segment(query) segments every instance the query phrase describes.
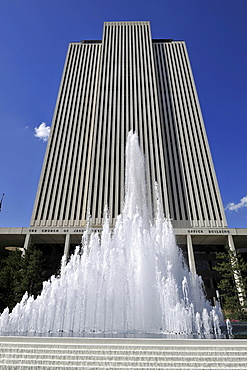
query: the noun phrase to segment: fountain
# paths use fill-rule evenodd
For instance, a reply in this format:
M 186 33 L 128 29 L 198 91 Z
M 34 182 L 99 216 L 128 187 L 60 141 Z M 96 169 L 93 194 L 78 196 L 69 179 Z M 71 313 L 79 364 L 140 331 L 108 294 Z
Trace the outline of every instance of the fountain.
M 149 221 L 146 198 L 144 159 L 138 145 L 138 136 L 129 132 L 126 151 L 126 172 L 125 201 L 122 212 L 117 218 L 114 230 L 110 229 L 107 209 L 105 212 L 103 229 L 101 234 L 91 232 L 89 226 L 82 237 L 82 245 L 78 246 L 68 262 L 63 257 L 59 277 L 53 277 L 44 283 L 42 293 L 35 299 L 26 295 L 10 314 L 7 307 L 0 317 L 0 335 L 17 334 L 46 335 L 51 334 L 59 336 L 62 331 L 64 335 L 86 336 L 97 335 L 106 336 L 110 334 L 118 336 L 125 335 L 144 336 L 167 335 L 196 335 L 200 338 L 220 337 L 221 333 L 222 315 L 219 307 L 212 307 L 204 295 L 202 279 L 188 270 L 181 251 L 177 246 L 170 220 L 165 219 L 157 196 L 157 214 L 153 224 Z

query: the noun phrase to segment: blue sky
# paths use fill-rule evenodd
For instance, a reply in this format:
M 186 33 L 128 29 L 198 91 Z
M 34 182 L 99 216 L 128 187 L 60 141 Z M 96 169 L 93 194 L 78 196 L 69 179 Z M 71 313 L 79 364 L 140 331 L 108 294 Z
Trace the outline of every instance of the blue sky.
M 29 226 L 33 205 L 46 146 L 46 142 L 35 136 L 35 129 L 43 122 L 50 127 L 68 44 L 72 41 L 79 41 L 83 39 L 102 39 L 103 21 L 126 20 L 150 20 L 153 38 L 169 38 L 186 41 L 197 88 L 224 206 L 233 203 L 226 211 L 229 227 L 247 227 L 247 147 L 246 143 L 247 125 L 247 0 L 155 0 L 151 1 L 83 0 L 0 0 L 0 137 L 0 194 L 5 193 L 0 216 L 0 227 L 18 226 Z

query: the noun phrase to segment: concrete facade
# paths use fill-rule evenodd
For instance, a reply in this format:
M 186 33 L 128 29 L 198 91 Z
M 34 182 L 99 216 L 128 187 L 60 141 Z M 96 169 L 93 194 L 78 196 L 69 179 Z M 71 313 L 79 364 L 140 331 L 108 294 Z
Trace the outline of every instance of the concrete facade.
M 92 217 L 91 221 L 94 226 L 101 226 L 105 206 L 109 206 L 109 213 L 112 225 L 120 212 L 124 193 L 125 144 L 128 132 L 132 130 L 138 133 L 141 148 L 145 154 L 147 175 L 147 193 L 151 218 L 155 212 L 156 196 L 154 186 L 157 181 L 165 214 L 172 219 L 174 227 L 227 227 L 226 221 L 196 90 L 185 44 L 183 41 L 161 40 L 152 40 L 149 22 L 105 22 L 102 41 L 83 41 L 70 44 L 68 51 L 53 121 L 51 133 L 47 149 L 30 225 L 37 227 L 86 227 L 88 207 Z

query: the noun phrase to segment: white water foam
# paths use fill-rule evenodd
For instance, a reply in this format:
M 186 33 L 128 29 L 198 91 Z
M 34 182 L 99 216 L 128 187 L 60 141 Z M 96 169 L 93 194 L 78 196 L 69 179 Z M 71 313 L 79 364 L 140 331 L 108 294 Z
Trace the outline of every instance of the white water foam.
M 146 198 L 144 159 L 138 145 L 138 136 L 129 132 L 126 151 L 126 190 L 125 201 L 122 213 L 118 216 L 114 230 L 110 229 L 106 210 L 102 234 L 91 233 L 90 228 L 84 233 L 81 246 L 78 246 L 68 262 L 63 257 L 59 277 L 53 277 L 44 284 L 41 294 L 35 299 L 26 295 L 10 314 L 7 308 L 0 317 L 0 333 L 57 333 L 62 331 L 66 333 L 112 333 L 121 334 L 146 333 L 159 334 L 163 333 L 184 334 L 195 334 L 200 337 L 221 336 L 220 326 L 222 315 L 219 307 L 212 307 L 205 297 L 201 278 L 189 272 L 181 251 L 177 246 L 170 220 L 165 219 L 158 201 L 158 209 L 154 225 L 149 221 Z

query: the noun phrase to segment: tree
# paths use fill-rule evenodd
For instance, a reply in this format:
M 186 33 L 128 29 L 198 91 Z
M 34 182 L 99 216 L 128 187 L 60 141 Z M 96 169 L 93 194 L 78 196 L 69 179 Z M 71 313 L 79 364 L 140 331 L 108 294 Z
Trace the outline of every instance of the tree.
M 220 276 L 220 280 L 218 284 L 217 284 L 220 294 L 224 311 L 227 318 L 236 319 L 247 319 L 246 306 L 247 278 L 247 263 L 243 259 L 241 255 L 238 251 L 234 251 L 230 250 L 229 246 L 226 246 L 226 251 L 217 253 L 216 257 L 218 261 L 213 269 L 218 272 Z
M 33 296 L 36 298 L 39 293 L 41 292 L 43 279 L 42 278 L 43 275 L 42 270 L 42 252 L 34 246 L 30 245 L 26 251 L 22 259 L 22 267 L 17 277 L 18 279 L 17 283 L 15 287 L 15 292 L 17 301 L 20 301 L 24 293 L 27 292 L 29 296 Z
M 16 302 L 15 291 L 15 287 L 17 283 L 21 268 L 22 268 L 21 263 L 21 250 L 16 250 L 13 252 L 9 253 L 8 257 L 5 258 L 2 262 L 3 266 L 0 271 L 0 310 L 2 311 L 5 307 L 9 307 L 11 310 L 15 306 Z
M 41 251 L 34 246 L 30 245 L 23 256 L 19 250 L 10 253 L 3 262 L 3 267 L 0 272 L 0 310 L 2 311 L 5 307 L 9 307 L 10 310 L 18 303 L 27 291 L 29 297 L 32 295 L 36 298 L 41 291 L 42 287 L 43 277 L 42 264 L 43 260 Z

